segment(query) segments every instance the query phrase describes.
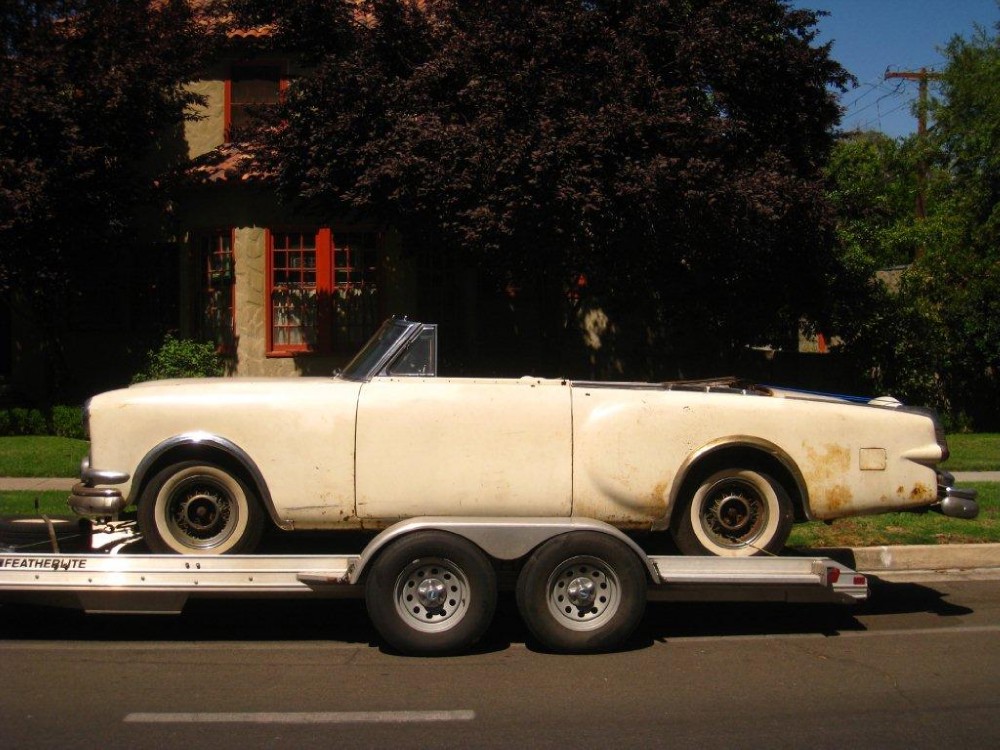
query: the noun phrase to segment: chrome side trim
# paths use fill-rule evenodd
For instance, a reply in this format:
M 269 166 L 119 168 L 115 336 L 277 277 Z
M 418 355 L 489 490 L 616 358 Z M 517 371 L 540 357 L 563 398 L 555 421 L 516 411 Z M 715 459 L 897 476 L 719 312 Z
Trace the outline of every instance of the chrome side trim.
M 514 560 L 528 554 L 536 547 L 554 537 L 570 532 L 591 531 L 606 534 L 624 543 L 640 558 L 653 585 L 661 583 L 660 573 L 638 544 L 618 529 L 603 522 L 590 519 L 565 517 L 416 517 L 395 524 L 378 534 L 366 547 L 350 572 L 350 583 L 359 583 L 368 565 L 384 547 L 400 537 L 417 531 L 432 530 L 446 531 L 466 539 L 479 547 L 490 556 L 500 560 Z
M 279 518 L 267 485 L 259 468 L 247 452 L 228 439 L 205 432 L 197 431 L 176 436 L 162 442 L 147 453 L 136 469 L 129 496 L 126 505 L 137 503 L 139 491 L 147 479 L 152 467 L 171 451 L 181 448 L 194 447 L 204 447 L 221 451 L 247 471 L 260 499 L 274 524 L 283 530 L 292 530 L 293 526 L 291 521 Z

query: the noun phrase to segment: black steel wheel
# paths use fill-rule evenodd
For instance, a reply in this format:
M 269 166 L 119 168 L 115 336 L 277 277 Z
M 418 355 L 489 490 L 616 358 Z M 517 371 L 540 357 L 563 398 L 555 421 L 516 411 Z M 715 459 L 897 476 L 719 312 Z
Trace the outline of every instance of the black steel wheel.
M 431 530 L 412 533 L 393 542 L 378 555 L 367 575 L 365 583 L 366 604 L 371 620 L 381 635 L 393 648 L 408 654 L 446 654 L 467 649 L 479 639 L 492 621 L 497 601 L 496 575 L 490 560 L 477 546 L 457 535 L 442 531 Z
M 192 460 L 171 465 L 157 473 L 145 488 L 139 501 L 137 519 L 139 527 L 151 551 L 188 554 L 252 553 L 259 541 L 264 528 L 264 515 L 256 495 L 242 479 L 222 466 L 202 461 Z
M 682 553 L 690 555 L 747 556 L 779 552 L 787 541 L 794 520 L 792 503 L 782 485 L 766 474 L 750 469 L 732 468 L 715 472 L 703 479 L 685 506 L 681 508 L 672 530 L 675 541 Z
M 561 652 L 585 652 L 606 651 L 619 647 L 635 629 L 645 610 L 647 581 L 645 571 L 636 553 L 621 541 L 599 532 L 571 532 L 551 539 L 532 553 L 519 575 L 516 592 L 517 602 L 522 617 L 532 634 L 547 648 Z

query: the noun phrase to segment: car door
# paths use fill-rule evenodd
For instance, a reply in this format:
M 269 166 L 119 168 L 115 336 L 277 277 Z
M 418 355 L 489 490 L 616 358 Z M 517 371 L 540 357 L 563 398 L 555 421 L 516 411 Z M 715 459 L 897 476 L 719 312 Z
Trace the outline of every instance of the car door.
M 564 381 L 525 378 L 519 380 L 415 378 L 376 378 L 362 386 L 358 406 L 356 450 L 356 512 L 361 519 L 394 519 L 423 515 L 480 516 L 490 515 L 569 516 L 572 504 L 572 444 L 570 388 Z

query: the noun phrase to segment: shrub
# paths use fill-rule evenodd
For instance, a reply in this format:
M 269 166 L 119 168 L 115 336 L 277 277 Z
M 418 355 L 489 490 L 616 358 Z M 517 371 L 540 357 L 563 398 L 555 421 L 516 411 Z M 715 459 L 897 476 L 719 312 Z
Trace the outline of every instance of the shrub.
M 42 410 L 34 408 L 17 407 L 6 409 L 0 409 L 0 436 L 52 435 L 76 439 L 86 439 L 83 428 L 80 406 L 57 405 L 48 410 Z
M 11 421 L 11 430 L 14 435 L 44 435 L 48 433 L 48 424 L 46 418 L 39 409 L 17 408 L 10 409 Z
M 81 408 L 71 406 L 54 406 L 51 411 L 50 420 L 52 434 L 61 437 L 80 439 L 86 438 L 83 428 Z
M 133 383 L 172 378 L 207 377 L 215 377 L 225 375 L 224 361 L 213 344 L 196 342 L 191 340 L 175 338 L 168 333 L 159 349 L 148 352 L 146 366 L 131 379 Z

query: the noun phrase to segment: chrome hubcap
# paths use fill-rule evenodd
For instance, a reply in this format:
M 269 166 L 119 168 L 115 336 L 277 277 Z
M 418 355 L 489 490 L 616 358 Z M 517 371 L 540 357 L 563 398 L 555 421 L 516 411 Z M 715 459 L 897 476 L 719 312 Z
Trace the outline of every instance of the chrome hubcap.
M 567 560 L 555 568 L 547 582 L 549 612 L 567 629 L 579 631 L 593 630 L 602 626 L 617 613 L 621 597 L 621 585 L 613 568 L 599 558 L 583 555 Z
M 469 584 L 461 568 L 449 560 L 438 558 L 426 558 L 413 561 L 402 570 L 395 583 L 395 601 L 397 613 L 410 627 L 423 632 L 435 632 L 452 628 L 465 616 L 469 606 Z
M 578 608 L 588 608 L 592 607 L 597 596 L 597 587 L 595 583 L 591 578 L 583 577 L 578 577 L 570 582 L 566 587 L 566 594 L 567 598 L 572 605 Z
M 439 609 L 445 602 L 445 598 L 447 594 L 447 588 L 442 580 L 435 578 L 430 578 L 421 581 L 417 587 L 416 592 L 417 599 L 420 605 L 429 610 Z
M 715 543 L 725 547 L 736 548 L 748 545 L 758 538 L 766 526 L 768 514 L 766 501 L 755 487 L 741 480 L 728 479 L 721 482 L 706 496 L 701 515 L 701 525 L 705 532 Z

